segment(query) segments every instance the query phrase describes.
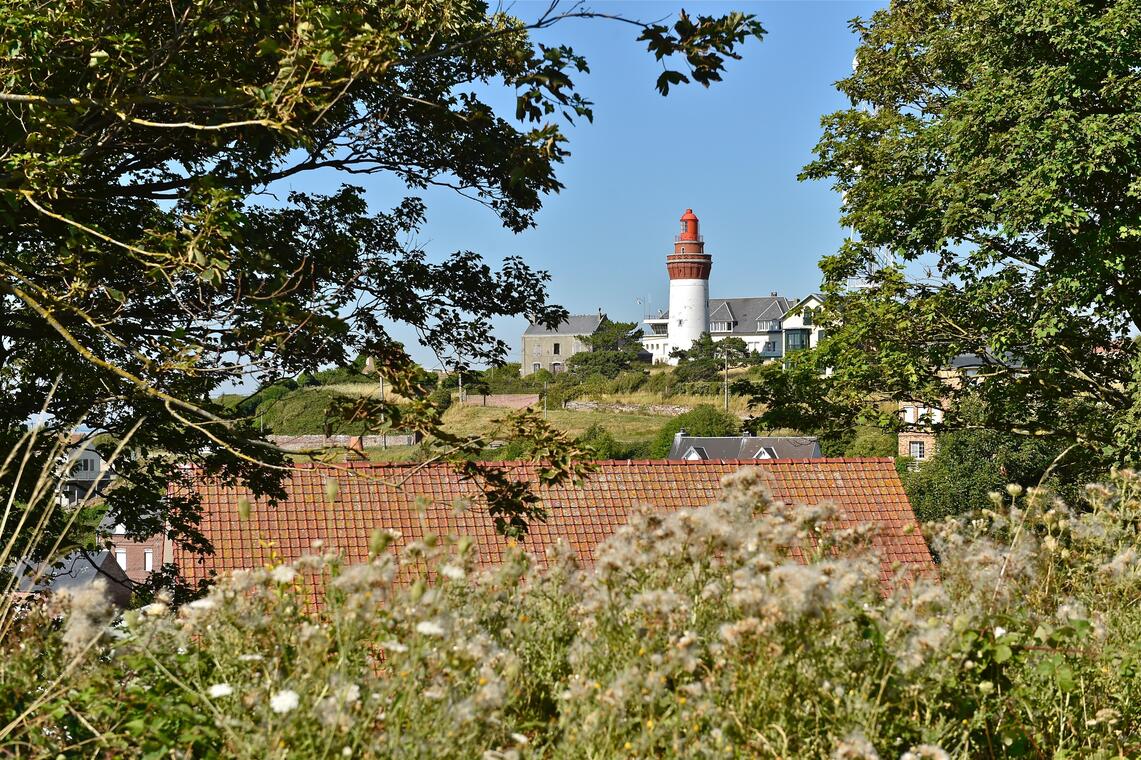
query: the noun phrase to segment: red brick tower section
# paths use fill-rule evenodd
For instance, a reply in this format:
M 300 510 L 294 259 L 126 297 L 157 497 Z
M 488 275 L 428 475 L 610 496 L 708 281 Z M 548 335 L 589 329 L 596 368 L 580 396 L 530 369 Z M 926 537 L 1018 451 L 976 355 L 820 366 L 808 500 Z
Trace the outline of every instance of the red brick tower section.
M 699 232 L 699 220 L 690 208 L 681 217 L 681 232 L 675 238 L 674 253 L 667 256 L 667 268 L 670 280 L 707 280 L 710 276 L 712 257 L 704 252 L 704 241 Z

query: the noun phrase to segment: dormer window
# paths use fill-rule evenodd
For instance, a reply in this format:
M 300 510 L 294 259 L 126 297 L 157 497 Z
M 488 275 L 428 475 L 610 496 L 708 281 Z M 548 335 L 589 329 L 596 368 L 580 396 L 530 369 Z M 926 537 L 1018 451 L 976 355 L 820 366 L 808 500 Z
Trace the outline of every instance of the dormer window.
M 711 322 L 711 332 L 730 332 L 732 329 L 732 323 L 724 321 Z

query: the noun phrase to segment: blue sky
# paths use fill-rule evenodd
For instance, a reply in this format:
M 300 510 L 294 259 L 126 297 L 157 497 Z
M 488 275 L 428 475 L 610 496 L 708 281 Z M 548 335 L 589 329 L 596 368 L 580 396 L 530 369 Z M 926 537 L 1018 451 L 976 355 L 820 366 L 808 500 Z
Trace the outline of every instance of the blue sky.
M 663 99 L 653 87 L 662 66 L 635 41 L 635 29 L 615 22 L 570 20 L 544 33 L 544 40 L 568 43 L 588 59 L 592 73 L 577 78 L 578 89 L 595 104 L 595 120 L 569 129 L 571 156 L 558 172 L 566 190 L 547 199 L 534 228 L 518 235 L 503 229 L 490 210 L 445 190 L 417 191 L 428 202 L 428 222 L 418 242 L 435 258 L 462 249 L 478 251 L 493 263 L 518 254 L 534 267 L 551 272 L 550 299 L 577 314 L 602 309 L 615 320 L 641 320 L 644 308 L 634 299 L 650 297 L 654 309 L 666 308 L 668 287 L 664 263 L 682 211 L 693 207 L 714 260 L 709 293 L 714 297 L 758 296 L 774 291 L 790 297 L 802 296 L 819 286 L 818 259 L 837 249 L 845 234 L 837 222 L 839 198 L 827 184 L 796 181 L 820 134 L 820 116 L 848 105 L 832 84 L 849 73 L 856 43 L 847 23 L 853 16 L 867 17 L 882 2 L 790 0 L 782 2 L 590 3 L 590 9 L 647 19 L 673 18 L 682 6 L 692 14 L 718 14 L 735 8 L 755 13 L 769 32 L 762 42 L 747 44 L 742 61 L 730 62 L 723 81 L 707 89 L 696 85 L 680 86 Z M 394 181 L 365 179 L 370 202 L 378 210 L 394 206 L 405 193 Z M 513 347 L 509 360 L 517 360 L 525 319 L 504 319 L 495 325 L 497 334 Z M 392 329 L 424 366 L 438 366 L 435 356 L 417 346 L 411 330 Z M 543 2 L 515 2 L 510 11 L 523 18 L 535 18 L 547 5 Z

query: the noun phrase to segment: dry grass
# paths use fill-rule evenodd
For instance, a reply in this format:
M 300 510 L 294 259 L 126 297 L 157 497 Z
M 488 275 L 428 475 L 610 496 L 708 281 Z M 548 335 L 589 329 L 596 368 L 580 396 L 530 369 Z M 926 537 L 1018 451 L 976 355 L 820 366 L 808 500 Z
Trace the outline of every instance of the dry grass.
M 593 425 L 598 424 L 605 428 L 618 440 L 627 442 L 649 439 L 655 435 L 668 418 L 646 413 L 583 412 L 560 410 L 551 410 L 546 413 L 546 419 L 557 428 L 573 436 L 577 436 Z M 450 432 L 462 435 L 474 435 L 485 434 L 494 427 L 495 421 L 502 419 L 512 410 L 500 408 L 455 405 L 444 415 L 444 428 Z
M 723 396 L 718 396 L 682 394 L 667 396 L 654 392 L 637 391 L 628 393 L 616 394 L 598 394 L 589 396 L 589 400 L 605 403 L 635 404 L 642 406 L 660 405 L 693 407 L 700 405 L 712 405 L 722 409 L 724 403 Z M 729 401 L 729 411 L 736 414 L 742 414 L 749 413 L 748 398 L 731 394 Z

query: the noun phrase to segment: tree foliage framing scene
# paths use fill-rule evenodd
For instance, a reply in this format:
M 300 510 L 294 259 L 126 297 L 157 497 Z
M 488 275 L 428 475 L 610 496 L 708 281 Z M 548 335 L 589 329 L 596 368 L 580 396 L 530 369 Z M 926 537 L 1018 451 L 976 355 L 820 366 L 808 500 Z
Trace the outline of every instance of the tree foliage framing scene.
M 382 400 L 361 401 L 332 410 L 336 417 L 435 433 L 444 457 L 462 458 L 481 442 L 441 434 L 438 414 L 403 347 L 389 335 L 393 322 L 413 326 L 421 341 L 453 369 L 504 360 L 506 345 L 489 330 L 490 317 L 523 314 L 553 324 L 566 313 L 546 300 L 546 274 L 510 257 L 497 269 L 469 250 L 433 263 L 415 242 L 429 211 L 413 194 L 389 210 L 374 212 L 354 178 L 380 174 L 396 176 L 411 191 L 444 185 L 483 204 L 511 231 L 530 227 L 545 197 L 562 189 L 555 171 L 568 152 L 559 120 L 591 120 L 591 102 L 573 84 L 588 63 L 567 46 L 537 44 L 530 34 L 576 18 L 628 25 L 651 53 L 668 64 L 656 84 L 662 93 L 689 81 L 710 85 L 744 42 L 764 33 L 752 15 L 681 16 L 670 26 L 596 12 L 576 3 L 535 6 L 534 18 L 516 17 L 481 2 L 215 2 L 5 3 L 0 18 L 0 131 L 4 136 L 0 162 L 0 394 L 0 431 L 13 443 L 34 414 L 44 421 L 41 450 L 82 424 L 113 443 L 133 431 L 116 468 L 119 484 L 106 497 L 109 516 L 141 539 L 166 526 L 175 542 L 201 542 L 194 503 L 166 498 L 166 487 L 192 464 L 226 481 L 246 481 L 268 497 L 278 496 L 285 457 L 245 419 L 211 400 L 225 384 L 249 378 L 263 385 L 368 355 L 392 388 L 414 402 L 400 409 Z M 326 194 L 278 189 L 322 170 L 345 178 L 339 190 Z M 500 115 L 479 93 L 490 88 L 512 93 L 515 111 Z M 541 422 L 521 415 L 514 427 L 522 436 L 552 437 Z M 485 469 L 472 477 L 506 488 L 498 474 Z M 553 480 L 576 475 L 568 454 Z
M 1052 759 L 1141 757 L 1141 219 L 1141 0 L 864 0 L 847 27 L 831 2 L 681 7 L 564 0 L 501 4 L 480 0 L 0 0 L 0 755 L 13 757 L 608 758 Z M 581 52 L 603 36 L 574 37 L 574 25 L 617 31 L 654 73 L 638 84 L 685 124 L 649 123 L 643 102 L 627 111 L 638 149 L 681 191 L 721 201 L 704 219 L 742 215 L 753 231 L 710 256 L 690 209 L 667 262 L 670 308 L 631 279 L 644 263 L 614 256 L 624 239 L 598 209 L 620 197 L 623 224 L 649 215 L 654 180 L 628 169 L 579 173 L 569 141 L 629 125 L 595 125 L 590 89 L 608 87 Z M 541 212 L 588 181 L 590 218 L 525 258 L 465 233 L 461 249 L 431 244 L 456 202 L 512 238 L 548 226 Z M 756 273 L 812 295 L 709 299 L 714 286 Z M 728 120 L 692 107 L 675 89 L 697 84 L 737 106 Z M 766 89 L 744 95 L 721 78 L 751 63 L 759 42 Z M 794 215 L 776 174 L 826 202 Z M 604 277 L 639 295 L 606 316 Z M 807 141 L 768 144 L 768 122 L 789 123 Z M 553 301 L 576 287 L 595 303 L 577 315 Z M 507 320 L 526 321 L 522 353 L 505 337 Z M 811 281 L 793 281 L 794 264 L 820 259 Z M 793 48 L 811 49 L 812 65 L 786 65 Z M 796 159 L 759 179 L 746 169 Z M 812 99 L 822 71 L 830 101 Z M 550 266 L 564 253 L 582 272 Z

